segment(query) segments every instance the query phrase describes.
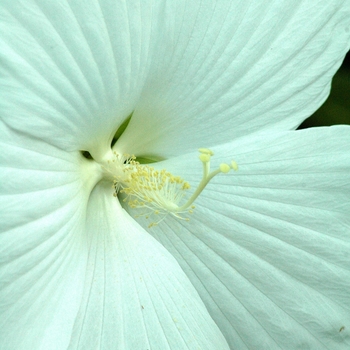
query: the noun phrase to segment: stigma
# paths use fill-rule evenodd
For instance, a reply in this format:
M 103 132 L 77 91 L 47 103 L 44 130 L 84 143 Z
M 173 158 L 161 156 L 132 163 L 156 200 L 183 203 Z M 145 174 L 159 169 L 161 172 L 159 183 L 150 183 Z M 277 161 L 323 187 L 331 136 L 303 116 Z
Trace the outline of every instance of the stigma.
M 201 181 L 191 196 L 187 195 L 191 185 L 179 176 L 176 176 L 164 169 L 159 171 L 148 165 L 141 164 L 137 161 L 135 156 L 125 155 L 121 156 L 114 152 L 115 159 L 108 162 L 106 169 L 113 177 L 114 197 L 121 193 L 124 198 L 123 200 L 132 208 L 142 210 L 138 216 L 143 216 L 147 219 L 152 218 L 152 221 L 149 227 L 155 226 L 160 222 L 169 214 L 175 216 L 176 218 L 188 221 L 189 219 L 187 214 L 192 214 L 195 207 L 193 203 L 204 189 L 213 177 L 221 173 L 227 174 L 232 170 L 238 170 L 237 163 L 232 160 L 230 164 L 224 163 L 220 164 L 218 168 L 211 172 L 210 163 L 211 158 L 214 154 L 211 150 L 204 148 L 199 148 L 199 160 L 201 161 L 203 169 Z

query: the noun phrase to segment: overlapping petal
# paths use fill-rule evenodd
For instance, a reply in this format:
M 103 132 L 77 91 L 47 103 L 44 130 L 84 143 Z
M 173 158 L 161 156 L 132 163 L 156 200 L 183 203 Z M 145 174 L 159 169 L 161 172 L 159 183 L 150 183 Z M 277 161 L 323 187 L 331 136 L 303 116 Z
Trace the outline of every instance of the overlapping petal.
M 100 148 L 105 150 L 109 146 L 118 127 L 134 108 L 144 84 L 145 77 L 149 69 L 152 44 L 158 37 L 153 26 L 159 16 L 159 6 L 147 1 L 126 2 L 122 1 L 8 1 L 1 1 L 0 25 L 1 29 L 1 74 L 6 78 L 1 80 L 2 97 L 1 102 L 2 118 L 17 130 L 31 133 L 65 150 Z
M 175 155 L 191 149 L 178 142 L 179 137 L 192 139 L 191 148 L 202 146 L 204 141 L 214 143 L 267 128 L 289 129 L 296 126 L 322 103 L 328 93 L 330 80 L 348 47 L 350 4 L 344 0 L 320 1 L 290 0 L 266 2 L 243 1 L 180 1 L 172 2 L 96 0 L 82 1 L 18 1 L 6 0 L 1 2 L 1 46 L 2 74 L 7 78 L 1 82 L 3 94 L 1 101 L 2 116 L 14 128 L 28 133 L 34 120 L 36 124 L 35 135 L 63 149 L 72 150 L 82 149 L 106 151 L 118 126 L 134 111 L 130 125 L 117 146 L 121 151 L 140 155 L 149 154 Z
M 0 205 L 1 209 L 0 238 L 0 347 L 4 349 L 17 349 L 40 348 L 40 344 L 47 348 L 54 338 L 56 348 L 63 348 L 67 343 L 67 337 L 73 325 L 74 315 L 78 310 L 83 283 L 80 276 L 84 275 L 87 254 L 81 247 L 81 241 L 84 235 L 84 226 L 89 193 L 98 179 L 91 170 L 95 165 L 80 161 L 85 159 L 79 154 L 70 154 L 44 142 L 10 130 L 1 123 L 1 159 L 0 178 L 1 188 Z
M 350 255 L 349 182 L 350 160 L 348 151 L 350 146 L 350 127 L 341 126 L 293 132 L 267 133 L 255 138 L 243 138 L 214 149 L 217 155 L 212 159 L 215 164 L 235 158 L 239 165 L 239 171 L 215 177 L 197 200 L 195 212 L 188 223 L 173 219 L 169 216 L 156 227 L 149 230 L 176 258 L 197 289 L 208 309 L 233 348 L 244 349 L 348 349 L 350 342 Z M 200 164 L 188 156 L 164 162 L 168 169 L 182 176 L 194 186 L 201 176 Z
M 113 196 L 111 187 L 108 182 L 105 186 L 98 186 L 92 194 L 87 217 L 87 237 L 90 247 L 83 299 L 76 320 L 72 339 L 69 348 L 90 349 L 100 348 L 105 349 L 206 349 L 210 350 L 214 348 L 228 349 L 227 342 L 211 318 L 194 288 L 176 261 L 167 250 L 137 224 L 120 206 Z
M 346 1 L 276 1 L 196 1 L 172 2 L 164 16 L 164 23 L 168 23 L 163 46 L 159 48 L 159 53 L 155 69 L 151 72 L 128 128 L 117 145 L 120 150 L 139 155 L 152 154 L 167 157 L 189 152 L 195 148 L 222 143 L 259 130 L 274 129 L 285 130 L 294 128 L 317 109 L 328 95 L 331 79 L 349 47 L 350 29 L 350 3 Z

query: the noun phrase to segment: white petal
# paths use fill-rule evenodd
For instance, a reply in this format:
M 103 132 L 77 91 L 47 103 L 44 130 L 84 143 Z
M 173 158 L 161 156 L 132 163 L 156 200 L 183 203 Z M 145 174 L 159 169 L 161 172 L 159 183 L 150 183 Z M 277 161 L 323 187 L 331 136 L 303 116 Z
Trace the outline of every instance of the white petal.
M 157 69 L 151 73 L 128 129 L 116 146 L 122 151 L 140 155 L 161 155 L 167 157 L 189 152 L 195 148 L 222 143 L 258 130 L 271 128 L 283 130 L 294 128 L 318 108 L 328 95 L 331 79 L 350 46 L 350 1 L 301 0 L 265 1 L 190 1 L 174 2 L 165 11 L 164 20 L 168 28 L 163 30 L 166 34 L 156 59 Z
M 85 280 L 84 293 L 75 324 L 69 349 L 98 349 L 179 349 L 228 349 L 226 341 L 208 313 L 197 293 L 176 261 L 165 248 L 139 226 L 120 206 L 118 201 L 112 196 L 113 191 L 108 183 L 106 186 L 99 186 L 92 192 L 87 217 L 87 240 L 89 247 L 89 258 Z
M 350 218 L 350 185 L 349 181 L 350 163 L 350 127 L 336 127 L 277 133 L 266 133 L 257 138 L 247 137 L 214 149 L 213 163 L 227 162 L 234 158 L 239 166 L 239 171 L 216 176 L 196 201 L 196 209 L 189 222 L 177 221 L 169 216 L 155 228 L 149 230 L 177 259 L 199 292 L 209 311 L 229 342 L 231 348 L 244 349 L 350 349 Z M 194 186 L 199 181 L 201 169 L 191 162 L 192 157 L 188 155 L 168 162 L 167 170 L 182 176 Z
M 124 152 L 139 154 L 178 154 L 194 147 L 220 142 L 264 128 L 290 129 L 296 126 L 322 103 L 328 93 L 330 80 L 348 47 L 349 33 L 349 3 L 339 0 L 322 1 L 288 0 L 271 2 L 239 1 L 202 2 L 198 1 L 154 2 L 150 0 L 128 1 L 101 0 L 75 1 L 24 1 L 2 0 L 1 5 L 0 29 L 2 72 L 0 109 L 3 117 L 11 127 L 50 142 L 63 149 L 74 150 L 80 149 L 106 151 L 119 125 L 135 109 L 134 116 L 128 130 L 117 146 Z
M 1 93 L 0 106 L 4 120 L 13 128 L 34 135 L 63 149 L 71 150 L 109 147 L 113 136 L 121 122 L 132 112 L 139 97 L 150 62 L 149 57 L 152 46 L 149 39 L 154 37 L 152 22 L 159 18 L 158 13 L 149 1 L 144 2 L 86 1 L 18 1 L 6 0 L 1 2 L 0 30 L 2 70 Z
M 1 188 L 0 205 L 1 209 L 0 236 L 0 349 L 38 349 L 43 340 L 48 338 L 56 340 L 44 349 L 63 349 L 67 346 L 70 334 L 79 305 L 83 284 L 81 277 L 84 273 L 87 255 L 80 248 L 84 231 L 85 210 L 91 189 L 97 180 L 91 173 L 88 161 L 78 154 L 69 154 L 38 140 L 14 133 L 1 128 L 0 179 Z M 81 173 L 89 175 L 83 183 Z

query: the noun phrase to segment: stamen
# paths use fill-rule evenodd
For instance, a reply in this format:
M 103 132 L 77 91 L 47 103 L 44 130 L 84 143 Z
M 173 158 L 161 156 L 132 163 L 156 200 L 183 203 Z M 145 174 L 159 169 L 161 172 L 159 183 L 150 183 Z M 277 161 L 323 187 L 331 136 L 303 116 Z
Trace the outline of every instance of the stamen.
M 202 179 L 197 188 L 190 198 L 182 206 L 180 203 L 186 194 L 186 192 L 190 187 L 189 183 L 184 180 L 180 177 L 176 176 L 165 170 L 157 170 L 150 166 L 146 165 L 140 165 L 134 156 L 126 155 L 122 157 L 116 155 L 119 163 L 124 162 L 123 175 L 114 178 L 115 197 L 119 191 L 126 194 L 125 200 L 131 208 L 142 208 L 145 212 L 139 215 L 148 218 L 151 216 L 161 217 L 158 221 L 150 223 L 149 227 L 155 226 L 164 219 L 167 214 L 171 214 L 180 219 L 189 220 L 181 215 L 187 213 L 192 214 L 195 207 L 193 204 L 196 199 L 213 177 L 220 173 L 228 173 L 231 169 L 238 170 L 237 163 L 233 161 L 229 164 L 224 163 L 220 164 L 219 168 L 210 173 L 210 158 L 215 154 L 210 150 L 205 148 L 201 148 L 199 158 L 203 165 L 203 172 Z

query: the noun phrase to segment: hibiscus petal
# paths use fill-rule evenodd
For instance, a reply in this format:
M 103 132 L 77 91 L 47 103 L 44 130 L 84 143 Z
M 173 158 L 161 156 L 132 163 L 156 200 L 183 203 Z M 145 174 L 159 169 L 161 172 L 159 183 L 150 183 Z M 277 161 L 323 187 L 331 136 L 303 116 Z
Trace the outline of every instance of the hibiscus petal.
M 231 347 L 239 349 L 348 349 L 350 345 L 350 218 L 350 187 L 349 182 L 350 160 L 350 127 L 341 126 L 279 133 L 264 133 L 255 138 L 247 137 L 216 148 L 213 163 L 228 162 L 234 157 L 240 167 L 237 172 L 216 176 L 196 201 L 196 208 L 189 222 L 178 221 L 170 216 L 149 231 L 174 255 L 197 289 L 212 316 L 223 332 Z M 200 165 L 196 167 L 188 155 L 164 162 L 174 174 L 181 175 L 194 186 L 200 178 Z M 138 219 L 143 226 L 148 223 Z
M 67 335 L 71 331 L 74 321 L 74 314 L 78 309 L 84 281 L 80 277 L 84 272 L 87 257 L 82 250 L 76 249 L 80 244 L 84 229 L 86 205 L 92 188 L 98 179 L 89 169 L 94 166 L 79 154 L 67 153 L 41 141 L 12 132 L 0 124 L 1 142 L 0 164 L 1 168 L 0 179 L 1 188 L 0 205 L 1 209 L 0 234 L 0 345 L 1 349 L 36 349 L 40 348 L 53 349 L 53 344 L 63 350 L 68 343 Z M 88 175 L 86 179 L 81 173 Z M 49 342 L 55 338 L 55 343 Z
M 128 128 L 116 146 L 121 150 L 141 156 L 158 155 L 165 157 L 189 152 L 194 148 L 223 143 L 258 130 L 273 128 L 283 130 L 295 128 L 322 104 L 329 92 L 331 79 L 349 48 L 350 24 L 350 1 L 295 1 L 285 0 L 281 1 L 235 1 L 203 2 L 197 1 L 175 2 L 165 11 L 164 22 L 169 23 L 163 47 L 159 51 L 156 69 L 151 72 Z
M 203 2 L 199 1 L 119 1 L 111 0 L 65 1 L 3 0 L 1 4 L 0 24 L 2 73 L 5 77 L 1 82 L 2 97 L 0 103 L 3 117 L 12 128 L 33 134 L 63 149 L 73 150 L 84 149 L 102 154 L 109 146 L 118 127 L 135 110 L 133 117 L 118 146 L 122 153 L 149 154 L 168 156 L 218 141 L 227 142 L 233 137 L 247 134 L 262 128 L 290 129 L 297 125 L 319 106 L 328 94 L 330 80 L 348 47 L 350 4 L 341 0 L 322 1 L 288 0 L 270 2 L 240 1 Z
M 97 349 L 152 349 L 229 349 L 220 331 L 209 315 L 197 293 L 175 260 L 165 248 L 139 226 L 120 206 L 118 201 L 113 197 L 110 185 L 96 187 L 91 196 L 87 217 L 87 239 L 89 247 L 89 257 L 85 281 L 84 293 L 69 348 Z
M 0 104 L 2 116 L 11 127 L 33 135 L 66 150 L 89 149 L 100 148 L 102 152 L 108 148 L 118 127 L 134 108 L 147 73 L 149 64 L 148 56 L 151 49 L 150 38 L 154 37 L 152 22 L 160 16 L 149 1 L 130 2 L 102 1 L 36 1 L 32 0 L 20 1 L 1 1 L 0 29 L 2 72 L 5 78 L 1 82 L 2 94 Z

